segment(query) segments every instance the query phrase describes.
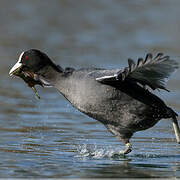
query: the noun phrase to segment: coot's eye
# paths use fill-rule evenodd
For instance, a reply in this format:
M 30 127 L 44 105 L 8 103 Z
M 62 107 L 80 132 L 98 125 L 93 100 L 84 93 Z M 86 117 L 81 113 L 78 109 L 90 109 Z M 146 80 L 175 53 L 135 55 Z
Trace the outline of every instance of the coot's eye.
M 25 56 L 25 60 L 29 60 L 29 56 Z

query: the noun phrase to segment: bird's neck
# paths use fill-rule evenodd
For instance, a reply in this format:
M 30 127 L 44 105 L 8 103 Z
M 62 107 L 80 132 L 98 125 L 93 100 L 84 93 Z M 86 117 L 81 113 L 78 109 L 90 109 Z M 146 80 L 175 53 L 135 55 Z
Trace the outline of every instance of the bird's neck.
M 38 75 L 39 75 L 49 82 L 54 86 L 54 85 L 56 82 L 58 78 L 60 80 L 61 79 L 60 76 L 63 76 L 64 72 L 62 68 L 60 66 L 56 66 L 54 63 L 53 65 L 49 65 L 44 67 L 38 71 Z
M 59 66 L 47 66 L 42 69 L 41 70 L 39 73 L 44 79 L 45 80 L 51 84 L 49 85 L 51 85 L 57 89 L 64 95 L 66 95 L 68 90 L 68 83 L 69 83 L 68 79 L 69 79 L 68 77 L 70 73 L 71 72 L 68 72 Z

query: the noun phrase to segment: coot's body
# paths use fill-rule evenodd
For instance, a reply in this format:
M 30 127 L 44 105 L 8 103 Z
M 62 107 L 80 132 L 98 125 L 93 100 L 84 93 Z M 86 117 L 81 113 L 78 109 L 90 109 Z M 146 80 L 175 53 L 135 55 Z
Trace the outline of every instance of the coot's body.
M 95 80 L 97 78 L 109 70 L 85 69 L 76 71 L 68 72 L 65 78 L 57 78 L 62 80 L 54 83 L 54 86 L 71 102 L 73 106 L 77 108 L 82 112 L 95 119 L 103 123 L 110 131 L 123 140 L 127 141 L 131 137 L 134 132 L 146 129 L 151 127 L 154 125 L 162 118 L 172 117 L 173 114 L 170 114 L 169 110 L 162 100 L 159 99 L 159 98 L 143 88 L 133 83 L 129 82 L 124 82 L 120 84 L 114 84 L 108 83 L 111 85 L 102 84 Z

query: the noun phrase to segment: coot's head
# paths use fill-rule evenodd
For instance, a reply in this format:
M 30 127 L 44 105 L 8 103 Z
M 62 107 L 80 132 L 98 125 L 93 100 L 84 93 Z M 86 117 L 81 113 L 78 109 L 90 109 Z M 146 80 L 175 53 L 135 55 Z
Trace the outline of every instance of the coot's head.
M 23 52 L 20 55 L 18 61 L 12 68 L 9 73 L 11 75 L 16 75 L 20 72 L 32 73 L 36 73 L 39 74 L 42 70 L 42 69 L 50 67 L 54 68 L 56 71 L 60 71 L 60 68 L 55 65 L 46 54 L 38 50 L 34 49 L 30 49 L 30 50 Z
M 9 73 L 11 77 L 13 75 L 21 77 L 30 87 L 33 87 L 38 84 L 39 85 L 44 86 L 48 86 L 52 85 L 48 81 L 47 79 L 51 76 L 52 76 L 53 72 L 63 72 L 63 69 L 59 66 L 55 65 L 48 56 L 44 53 L 38 50 L 34 49 L 30 49 L 30 50 L 22 52 L 19 57 L 18 61 L 17 62 L 11 69 Z

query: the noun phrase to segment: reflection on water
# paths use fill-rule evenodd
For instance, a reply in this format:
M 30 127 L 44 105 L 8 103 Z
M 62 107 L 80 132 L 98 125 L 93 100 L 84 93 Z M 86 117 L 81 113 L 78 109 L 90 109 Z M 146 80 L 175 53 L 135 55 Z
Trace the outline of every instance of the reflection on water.
M 42 100 L 36 100 L 32 91 L 23 82 L 16 78 L 10 78 L 8 74 L 10 68 L 16 61 L 21 51 L 31 48 L 37 48 L 47 52 L 52 59 L 63 66 L 71 66 L 75 67 L 94 66 L 110 68 L 117 68 L 127 65 L 126 59 L 130 57 L 136 59 L 148 52 L 164 52 L 179 61 L 180 38 L 179 33 L 180 23 L 178 19 L 180 14 L 179 8 L 180 4 L 178 0 L 172 1 L 127 1 L 106 1 L 84 0 L 74 1 L 55 0 L 50 3 L 46 0 L 42 2 L 38 0 L 27 1 L 17 0 L 12 1 L 6 0 L 1 3 L 0 12 L 0 56 L 1 60 L 0 73 L 1 77 L 0 100 L 0 160 L 0 177 L 94 177 L 98 178 L 109 177 L 180 177 L 180 146 L 176 144 L 171 122 L 167 120 L 159 122 L 154 128 L 135 134 L 132 140 L 133 152 L 125 157 L 120 153 L 124 146 L 119 140 L 113 137 L 101 124 L 77 111 L 54 89 L 48 89 L 38 88 Z M 155 92 L 178 112 L 180 108 L 180 84 L 180 70 L 171 79 L 168 86 L 173 92 Z
M 174 175 L 175 174 L 169 171 L 165 172 L 164 173 L 164 169 L 168 168 L 165 166 L 163 166 L 163 167 L 150 164 L 151 165 L 144 166 L 144 163 L 141 167 L 141 165 L 132 164 L 127 160 L 122 160 L 122 162 L 118 164 L 112 165 L 103 165 L 97 169 L 89 169 L 86 171 L 90 171 L 86 174 L 93 174 L 93 177 L 98 178 L 105 178 L 103 177 L 109 178 L 113 177 L 114 178 L 136 178 L 142 178 L 167 177 L 173 177 Z M 147 170 L 146 168 L 148 168 L 148 172 Z M 163 170 L 160 169 L 162 168 Z M 154 170 L 157 169 L 159 170 Z

